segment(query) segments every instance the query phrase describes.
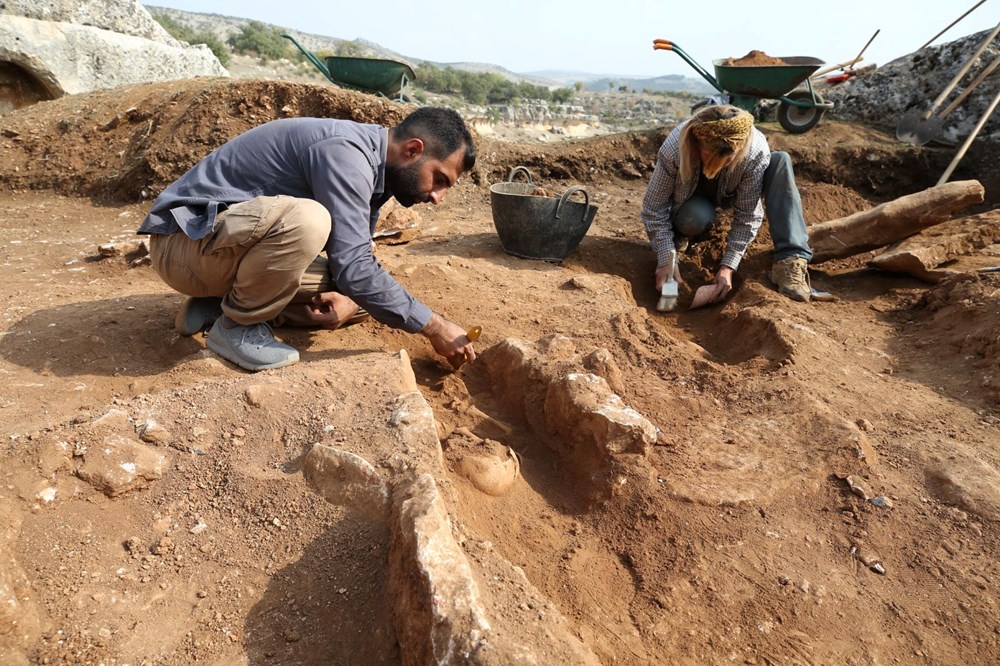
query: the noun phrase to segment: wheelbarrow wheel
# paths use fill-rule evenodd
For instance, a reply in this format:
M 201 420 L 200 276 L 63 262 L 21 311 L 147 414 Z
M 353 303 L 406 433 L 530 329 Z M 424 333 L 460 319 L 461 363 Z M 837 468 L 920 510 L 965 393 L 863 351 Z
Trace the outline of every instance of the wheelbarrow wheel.
M 777 117 L 780 124 L 787 131 L 794 134 L 807 132 L 819 122 L 823 115 L 825 109 L 818 106 L 800 107 L 781 101 L 778 108 Z M 812 103 L 813 95 L 806 89 L 792 92 L 784 97 L 794 101 L 807 101 Z M 823 101 L 819 94 L 815 95 L 816 102 L 822 103 Z

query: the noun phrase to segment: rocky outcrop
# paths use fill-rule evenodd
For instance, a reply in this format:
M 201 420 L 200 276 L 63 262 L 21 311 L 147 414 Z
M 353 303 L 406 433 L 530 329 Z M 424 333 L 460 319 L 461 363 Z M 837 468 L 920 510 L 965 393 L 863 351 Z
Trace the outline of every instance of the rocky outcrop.
M 830 116 L 840 119 L 860 121 L 893 131 L 905 112 L 912 108 L 926 109 L 940 95 L 989 35 L 988 30 L 941 45 L 928 47 L 893 61 L 867 74 L 823 91 L 824 97 L 836 104 Z M 989 76 L 958 106 L 944 118 L 941 139 L 956 142 L 969 135 L 1000 89 L 1000 76 L 994 74 Z M 1000 40 L 994 40 L 975 61 L 956 87 L 936 110 L 939 115 L 995 58 L 1000 57 Z M 984 137 L 1000 132 L 1000 114 L 995 113 L 978 135 Z
M 133 0 L 112 0 L 105 2 L 70 0 L 5 0 L 0 7 L 0 15 L 10 15 L 48 22 L 68 23 L 80 26 L 87 26 L 159 42 L 178 48 L 183 45 L 170 36 L 152 17 L 143 5 Z
M 54 99 L 64 95 L 145 82 L 180 79 L 198 76 L 226 76 L 227 72 L 206 45 L 190 46 L 171 38 L 152 18 L 145 8 L 135 0 L 89 1 L 85 2 L 8 0 L 0 8 L 0 113 L 45 99 Z

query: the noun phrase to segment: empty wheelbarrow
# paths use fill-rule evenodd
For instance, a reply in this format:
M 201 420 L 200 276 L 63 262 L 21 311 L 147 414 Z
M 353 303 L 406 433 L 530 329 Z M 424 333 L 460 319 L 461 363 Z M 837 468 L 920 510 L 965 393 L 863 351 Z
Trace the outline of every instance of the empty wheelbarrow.
M 752 112 L 760 99 L 775 99 L 780 102 L 777 114 L 778 121 L 785 130 L 791 133 L 803 133 L 813 128 L 820 120 L 824 112 L 834 106 L 832 102 L 825 102 L 820 95 L 814 91 L 809 77 L 825 63 L 820 59 L 808 57 L 781 57 L 782 64 L 761 66 L 749 66 L 727 65 L 725 60 L 713 60 L 715 76 L 711 75 L 676 43 L 663 39 L 655 39 L 653 49 L 673 51 L 718 91 L 731 97 L 733 105 Z M 804 81 L 807 89 L 795 90 Z
M 325 63 L 316 55 L 302 46 L 290 35 L 282 33 L 282 37 L 291 41 L 327 79 L 340 86 L 392 99 L 401 99 L 403 90 L 408 82 L 414 81 L 416 77 L 411 67 L 401 62 L 382 59 L 341 56 L 330 56 L 325 58 Z
M 580 185 L 569 187 L 559 198 L 537 194 L 540 188 L 534 183 L 528 170 L 521 165 L 511 169 L 507 182 L 493 184 L 490 188 L 491 205 L 494 225 L 505 253 L 518 257 L 560 263 L 577 247 L 589 229 L 597 212 L 597 207 L 590 204 L 588 192 Z M 523 173 L 527 178 L 527 182 L 513 182 L 517 173 Z M 584 202 L 573 201 L 569 198 L 578 193 L 583 195 Z

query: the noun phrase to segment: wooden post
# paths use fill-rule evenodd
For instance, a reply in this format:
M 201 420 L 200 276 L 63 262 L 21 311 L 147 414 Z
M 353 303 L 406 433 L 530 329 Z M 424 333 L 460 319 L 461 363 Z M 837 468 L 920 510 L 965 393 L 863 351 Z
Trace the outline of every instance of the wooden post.
M 850 256 L 885 246 L 917 233 L 921 230 L 949 220 L 954 213 L 972 205 L 983 202 L 985 194 L 983 186 L 975 179 L 938 185 L 923 191 L 904 196 L 850 216 L 814 225 L 808 227 L 810 243 L 814 253 L 812 264 Z

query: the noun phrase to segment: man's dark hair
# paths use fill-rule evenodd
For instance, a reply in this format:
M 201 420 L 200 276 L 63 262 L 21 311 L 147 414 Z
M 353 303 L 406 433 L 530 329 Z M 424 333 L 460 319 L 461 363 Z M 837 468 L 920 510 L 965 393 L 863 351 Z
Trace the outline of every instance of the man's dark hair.
M 461 116 L 453 109 L 437 107 L 422 107 L 409 114 L 395 129 L 395 138 L 404 141 L 413 138 L 418 138 L 424 141 L 426 154 L 435 159 L 442 160 L 449 156 L 464 145 L 463 171 L 467 172 L 473 168 L 476 160 L 476 154 L 471 135 Z

